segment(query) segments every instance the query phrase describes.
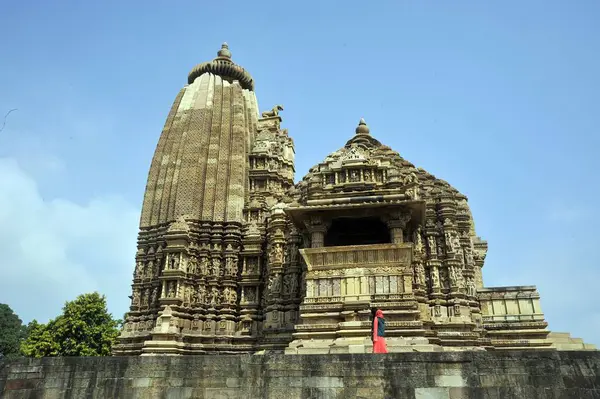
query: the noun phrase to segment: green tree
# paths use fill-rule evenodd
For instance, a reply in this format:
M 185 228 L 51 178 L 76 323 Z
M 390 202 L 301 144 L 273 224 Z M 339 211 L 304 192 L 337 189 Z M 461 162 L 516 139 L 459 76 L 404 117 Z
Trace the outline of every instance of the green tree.
M 12 310 L 9 305 L 4 304 L 0 304 L 0 355 L 6 356 L 8 358 L 14 357 L 19 355 L 19 347 L 26 334 L 26 328 L 18 316 Z
M 46 324 L 40 324 L 34 321 L 28 327 L 30 331 L 28 337 L 22 344 L 21 349 L 24 355 L 32 357 L 57 356 L 107 356 L 111 354 L 111 350 L 119 333 L 118 328 L 120 324 L 120 320 L 114 320 L 107 310 L 105 297 L 95 293 L 79 295 L 74 301 L 67 302 L 63 308 L 63 313 Z

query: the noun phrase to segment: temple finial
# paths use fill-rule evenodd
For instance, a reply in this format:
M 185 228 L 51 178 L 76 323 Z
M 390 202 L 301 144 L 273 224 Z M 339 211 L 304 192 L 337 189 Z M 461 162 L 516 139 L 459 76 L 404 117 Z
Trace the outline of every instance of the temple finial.
M 218 54 L 218 58 L 224 58 L 231 59 L 231 55 L 232 55 L 229 49 L 227 42 L 224 42 L 221 47 L 217 54 Z
M 370 130 L 365 121 L 364 118 L 361 118 L 358 126 L 356 129 L 356 134 L 369 134 L 370 132 Z

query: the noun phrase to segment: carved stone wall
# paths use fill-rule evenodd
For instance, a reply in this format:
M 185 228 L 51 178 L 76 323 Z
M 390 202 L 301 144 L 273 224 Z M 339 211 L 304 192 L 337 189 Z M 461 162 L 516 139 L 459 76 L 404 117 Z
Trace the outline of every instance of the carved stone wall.
M 400 294 L 412 292 L 412 270 L 410 270 L 412 251 L 411 245 L 386 244 L 375 245 L 313 248 L 300 250 L 307 267 L 305 304 L 328 302 L 348 302 L 394 299 Z

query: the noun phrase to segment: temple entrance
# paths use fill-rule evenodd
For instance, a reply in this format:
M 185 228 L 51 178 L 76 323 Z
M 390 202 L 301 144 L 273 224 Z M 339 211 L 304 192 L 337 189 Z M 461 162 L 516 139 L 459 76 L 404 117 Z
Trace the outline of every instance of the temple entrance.
M 332 219 L 332 223 L 325 236 L 324 246 L 338 246 L 361 245 L 380 244 L 391 243 L 390 233 L 387 225 L 378 218 L 374 217 L 355 218 L 347 217 Z

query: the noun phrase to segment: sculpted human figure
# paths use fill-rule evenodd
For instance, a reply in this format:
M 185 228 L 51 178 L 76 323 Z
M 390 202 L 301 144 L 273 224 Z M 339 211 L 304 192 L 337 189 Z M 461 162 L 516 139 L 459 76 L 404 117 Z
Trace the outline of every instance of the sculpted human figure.
M 194 305 L 198 304 L 198 291 L 197 287 L 192 287 L 191 302 L 192 305 Z
M 212 305 L 216 305 L 219 301 L 219 292 L 217 288 L 215 287 L 213 287 L 211 291 L 211 297 L 210 304 Z
M 152 297 L 151 304 L 154 305 L 158 302 L 158 300 L 159 292 L 158 287 L 154 287 L 152 293 Z
M 225 260 L 225 274 L 230 275 L 234 274 L 231 272 L 232 266 L 232 259 L 231 257 L 227 257 Z
M 269 284 L 271 293 L 279 293 L 281 288 L 281 279 L 279 274 L 277 273 L 278 274 L 271 275 Z
M 437 253 L 439 257 L 443 257 L 446 252 L 445 251 L 445 245 L 443 240 L 442 239 L 439 243 L 439 244 L 437 247 Z
M 143 278 L 152 278 L 153 276 L 153 272 L 154 262 L 155 261 L 151 260 L 150 261 L 142 263 L 142 267 L 140 271 L 140 277 Z
M 417 266 L 417 272 L 418 284 L 423 285 L 421 286 L 425 285 L 425 273 L 423 265 L 420 263 L 418 263 Z
M 457 235 L 453 235 L 451 239 L 452 239 L 452 246 L 455 252 L 461 250 L 461 247 L 459 238 Z
M 217 277 L 220 275 L 221 261 L 219 258 L 213 258 L 212 261 L 212 266 L 210 272 L 211 275 Z
M 424 270 L 422 265 L 421 262 L 416 262 L 414 263 L 413 264 L 413 283 L 418 285 L 422 285 L 423 281 L 423 278 L 422 273 Z
M 134 277 L 136 278 L 140 278 L 143 272 L 143 263 L 140 261 L 138 261 L 135 270 Z
M 133 290 L 132 304 L 137 306 L 138 304 L 139 306 L 140 296 L 139 291 L 135 290 L 134 292 Z
M 283 258 L 283 251 L 281 245 L 277 244 L 274 249 L 275 253 L 274 258 L 275 256 L 275 262 L 282 262 Z
M 469 277 L 467 280 L 467 294 L 470 296 L 475 296 L 476 294 L 476 287 L 473 278 Z
M 441 288 L 446 289 L 450 289 L 450 281 L 448 268 L 443 268 L 443 267 L 439 269 L 440 280 L 440 284 Z
M 451 234 L 449 232 L 445 232 L 445 237 L 446 247 L 449 252 L 452 252 L 453 250 L 453 246 Z
M 421 227 L 419 226 L 415 231 L 413 241 L 415 245 L 415 252 L 420 253 L 422 252 L 423 245 L 421 233 Z
M 461 314 L 461 310 L 460 305 L 456 304 L 455 304 L 453 308 L 454 310 L 454 314 L 458 316 L 459 315 Z
M 467 266 L 469 266 L 473 265 L 474 261 L 472 249 L 471 248 L 467 246 L 465 249 L 464 255 L 465 257 L 465 262 Z
M 229 287 L 225 287 L 223 291 L 223 302 L 228 303 L 230 302 L 230 289 Z
M 290 277 L 289 286 L 289 293 L 293 295 L 297 293 L 298 287 L 297 276 L 294 274 L 290 274 L 289 277 Z
M 272 247 L 271 248 L 268 254 L 268 259 L 271 264 L 276 262 L 275 255 L 275 251 L 276 245 Z
M 436 288 L 440 286 L 439 277 L 437 268 L 433 267 L 431 271 L 432 281 L 432 286 Z
M 188 273 L 192 274 L 196 274 L 197 268 L 197 259 L 195 256 L 191 256 L 188 263 Z
M 200 270 L 201 274 L 205 276 L 208 275 L 209 271 L 209 261 L 207 257 L 203 256 L 200 261 Z
M 206 297 L 206 288 L 203 286 L 205 285 L 200 284 L 198 287 L 197 291 L 198 303 L 205 303 Z
M 430 236 L 428 239 L 429 246 L 430 250 L 430 255 L 437 255 L 436 238 L 435 236 Z
M 453 266 L 449 268 L 450 276 L 451 279 L 453 284 L 456 285 L 457 283 L 458 278 L 456 268 Z
M 233 276 L 237 275 L 237 269 L 238 261 L 237 257 L 231 257 L 227 258 L 226 263 L 227 274 Z
M 465 281 L 462 272 L 463 271 L 459 269 L 457 272 L 457 284 L 458 288 L 463 289 L 465 288 Z
M 163 270 L 164 261 L 165 257 L 161 248 L 161 251 L 157 253 L 154 264 L 154 270 L 153 275 L 155 275 L 155 276 L 159 274 L 159 272 Z

